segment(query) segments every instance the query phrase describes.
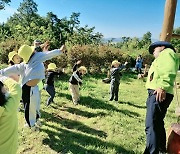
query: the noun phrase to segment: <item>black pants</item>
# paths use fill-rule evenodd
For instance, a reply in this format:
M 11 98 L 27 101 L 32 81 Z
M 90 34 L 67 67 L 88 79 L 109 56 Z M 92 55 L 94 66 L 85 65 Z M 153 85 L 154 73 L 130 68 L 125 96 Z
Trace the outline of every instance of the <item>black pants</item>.
M 166 95 L 166 99 L 162 102 L 160 102 L 156 101 L 156 95 L 153 95 L 154 90 L 148 90 L 148 96 L 146 104 L 147 108 L 146 118 L 146 122 L 145 126 L 146 126 L 145 130 L 146 134 L 146 148 L 144 154 L 157 154 L 160 152 L 165 152 L 166 150 L 166 134 L 164 126 L 164 119 L 168 108 L 173 98 L 173 95 L 167 93 Z
M 50 96 L 47 101 L 47 105 L 50 105 L 51 103 L 51 101 L 52 103 L 55 96 L 55 90 L 54 86 L 48 85 L 46 85 L 45 88 L 46 92 L 47 91 Z
M 118 101 L 118 99 L 119 87 L 120 83 L 118 82 L 111 81 L 110 86 L 110 100 L 114 100 L 113 99 L 116 101 Z

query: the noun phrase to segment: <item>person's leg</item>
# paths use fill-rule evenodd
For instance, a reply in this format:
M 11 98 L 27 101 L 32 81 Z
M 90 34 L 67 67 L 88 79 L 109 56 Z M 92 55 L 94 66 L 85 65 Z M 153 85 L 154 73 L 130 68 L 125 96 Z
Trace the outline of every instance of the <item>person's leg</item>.
M 69 87 L 72 97 L 73 103 L 76 104 L 77 104 L 78 100 L 77 87 L 77 85 L 72 85 L 74 84 L 69 83 Z
M 114 83 L 112 82 L 110 82 L 110 99 L 108 100 L 112 101 L 114 98 Z
M 154 94 L 153 96 L 153 90 L 149 90 L 148 93 L 148 98 L 146 104 L 147 108 L 146 117 L 146 122 L 145 126 L 146 126 L 145 130 L 146 134 L 146 148 L 144 154 L 156 154 L 158 153 L 157 140 L 157 133 L 154 129 L 154 121 L 155 113 L 155 109 L 157 105 L 156 98 Z
M 145 128 L 146 134 L 146 149 L 144 153 L 158 153 L 161 151 L 165 151 L 166 143 L 166 137 L 165 133 L 164 122 L 163 120 L 165 116 L 167 109 L 168 108 L 170 103 L 172 100 L 173 96 L 167 94 L 167 97 L 165 101 L 160 103 L 156 101 L 156 95 L 153 95 L 153 90 L 149 90 L 149 95 L 146 103 L 147 107 L 146 120 L 146 130 Z
M 47 101 L 47 106 L 51 104 L 51 101 L 52 103 L 55 95 L 55 90 L 54 86 L 45 85 L 47 86 L 45 88 L 49 95 L 50 95 Z
M 118 101 L 118 97 L 119 89 L 119 84 L 118 82 L 115 86 L 115 101 Z

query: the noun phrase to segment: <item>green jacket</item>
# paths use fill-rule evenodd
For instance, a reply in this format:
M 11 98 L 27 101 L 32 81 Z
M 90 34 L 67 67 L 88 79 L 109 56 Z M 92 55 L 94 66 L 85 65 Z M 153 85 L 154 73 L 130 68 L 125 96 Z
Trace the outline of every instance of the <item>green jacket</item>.
M 4 106 L 0 106 L 0 154 L 15 154 L 17 150 L 18 144 L 18 119 L 17 117 L 18 107 L 21 97 L 21 89 L 19 84 L 13 80 L 9 78 L 5 80 L 4 83 L 9 90 L 9 92 L 10 94 L 6 103 Z
M 156 90 L 154 89 L 160 88 L 164 89 L 167 93 L 173 94 L 173 91 L 174 83 L 179 66 L 179 60 L 176 54 L 172 49 L 168 48 L 167 48 L 163 50 L 159 55 L 153 62 L 149 70 L 147 79 L 146 86 L 147 89 L 151 89 Z

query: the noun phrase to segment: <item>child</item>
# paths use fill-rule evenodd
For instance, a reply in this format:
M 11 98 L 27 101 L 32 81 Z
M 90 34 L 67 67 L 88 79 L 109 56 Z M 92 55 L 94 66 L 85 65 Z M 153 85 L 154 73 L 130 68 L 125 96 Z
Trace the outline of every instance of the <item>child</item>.
M 17 150 L 18 144 L 18 120 L 17 115 L 18 107 L 21 97 L 21 88 L 19 84 L 15 81 L 10 78 L 7 78 L 1 77 L 0 86 L 0 138 L 1 136 L 0 143 L 0 153 L 3 154 L 15 154 Z M 8 91 L 5 89 L 4 84 L 8 89 Z
M 145 64 L 145 68 L 144 69 L 143 74 L 138 74 L 138 79 L 144 79 L 144 77 L 147 77 L 148 73 L 148 66 L 149 65 Z
M 47 106 L 49 106 L 53 101 L 55 94 L 54 80 L 54 76 L 57 75 L 61 75 L 62 73 L 63 72 L 57 73 L 59 72 L 55 72 L 56 68 L 57 68 L 55 64 L 54 63 L 50 63 L 48 66 L 47 71 L 48 71 L 47 73 L 47 77 L 46 82 L 45 89 L 48 93 L 50 96 L 47 101 Z
M 9 76 L 13 74 L 20 74 L 22 79 L 22 84 L 21 82 L 22 90 L 22 99 L 24 104 L 25 110 L 25 117 L 26 121 L 30 128 L 33 128 L 33 130 L 36 130 L 36 121 L 38 120 L 39 116 L 37 113 L 38 107 L 37 107 L 39 99 L 39 90 L 37 85 L 39 81 L 45 78 L 45 70 L 43 62 L 59 55 L 65 50 L 65 46 L 64 45 L 59 49 L 54 50 L 46 52 L 37 52 L 27 45 L 22 45 L 18 51 L 18 55 L 23 58 L 24 62 L 12 66 L 4 69 L 0 70 L 0 74 L 4 76 Z
M 83 84 L 82 83 L 82 76 L 87 73 L 87 71 L 86 67 L 82 66 L 78 68 L 78 66 L 81 62 L 81 60 L 79 60 L 73 67 L 73 73 L 69 80 L 69 86 L 72 97 L 73 102 L 76 106 L 80 100 L 80 98 L 79 85 Z
M 120 72 L 124 67 L 125 69 L 125 67 L 128 63 L 129 62 L 125 62 L 124 65 L 120 66 L 120 62 L 119 62 L 116 60 L 115 59 L 112 63 L 111 68 L 111 75 L 110 90 L 110 97 L 109 101 L 112 101 L 113 99 L 116 101 L 118 101 L 118 97 L 119 87 L 121 74 Z M 115 96 L 115 99 L 114 98 Z
M 16 51 L 13 51 L 8 54 L 9 61 L 8 62 L 10 66 L 17 64 L 19 64 L 21 61 L 21 59 Z M 9 77 L 13 79 L 17 82 L 19 82 L 19 79 L 20 75 L 18 74 L 14 74 Z

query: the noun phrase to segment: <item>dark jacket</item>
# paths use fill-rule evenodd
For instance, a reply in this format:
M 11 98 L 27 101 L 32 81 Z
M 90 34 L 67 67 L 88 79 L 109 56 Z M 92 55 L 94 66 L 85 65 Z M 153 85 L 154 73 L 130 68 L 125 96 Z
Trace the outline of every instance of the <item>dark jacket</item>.
M 62 72 L 58 73 L 60 72 L 56 72 L 49 70 L 51 71 L 48 71 L 46 80 L 46 84 L 52 86 L 54 86 L 54 76 L 57 75 L 62 75 Z
M 76 69 L 78 69 L 78 65 L 76 63 L 73 67 L 73 73 L 69 80 L 70 83 L 76 85 L 80 84 L 81 86 L 82 82 L 77 80 L 75 77 L 76 74 L 81 80 L 82 78 L 82 74 Z
M 125 68 L 125 65 L 123 65 L 117 68 L 112 68 L 111 71 L 111 81 L 118 82 L 119 82 L 120 79 L 122 75 L 120 71 L 124 68 Z

